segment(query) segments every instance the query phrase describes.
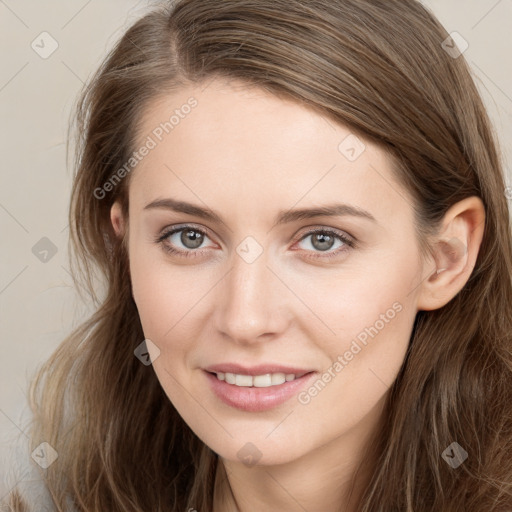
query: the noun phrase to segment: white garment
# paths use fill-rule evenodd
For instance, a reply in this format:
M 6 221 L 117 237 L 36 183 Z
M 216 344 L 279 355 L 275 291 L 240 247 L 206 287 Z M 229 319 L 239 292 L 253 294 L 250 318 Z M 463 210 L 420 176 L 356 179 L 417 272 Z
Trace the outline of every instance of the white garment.
M 2 506 L 2 510 L 8 510 L 6 505 L 10 494 L 16 489 L 28 507 L 28 512 L 55 512 L 56 510 L 47 488 L 42 477 L 45 470 L 39 467 L 31 455 L 29 441 L 26 435 L 22 431 L 18 431 L 13 435 L 12 431 L 9 436 L 4 434 L 3 438 L 10 440 L 7 450 L 7 460 L 2 461 L 3 468 L 4 472 L 2 485 L 0 488 L 2 493 L 0 497 Z

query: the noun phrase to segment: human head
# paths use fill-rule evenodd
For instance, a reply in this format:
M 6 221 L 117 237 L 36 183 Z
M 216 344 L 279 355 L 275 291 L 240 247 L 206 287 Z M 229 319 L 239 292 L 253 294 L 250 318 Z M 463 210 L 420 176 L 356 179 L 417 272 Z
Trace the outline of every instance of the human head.
M 132 174 L 99 199 L 96 192 L 121 168 L 133 152 L 147 106 L 182 88 L 218 77 L 242 81 L 276 96 L 311 108 L 387 153 L 398 179 L 413 200 L 418 240 L 426 261 L 433 252 L 428 240 L 439 231 L 443 218 L 452 206 L 470 197 L 480 197 L 486 209 L 485 233 L 474 272 L 461 293 L 441 307 L 418 312 L 406 362 L 392 390 L 394 401 L 387 426 L 388 439 L 382 466 L 397 475 L 402 468 L 410 481 L 423 475 L 424 489 L 431 474 L 444 475 L 442 467 L 434 470 L 433 453 L 440 453 L 451 435 L 468 433 L 455 417 L 462 407 L 476 411 L 472 390 L 480 375 L 465 371 L 476 366 L 468 355 L 484 348 L 483 331 L 494 332 L 503 326 L 491 325 L 491 314 L 510 298 L 510 284 L 498 284 L 510 271 L 510 237 L 502 171 L 486 114 L 463 58 L 454 60 L 440 45 L 448 34 L 418 2 L 254 2 L 241 0 L 233 2 L 178 2 L 170 18 L 167 9 L 148 15 L 130 29 L 106 61 L 83 98 L 79 119 L 83 124 L 80 165 L 74 186 L 71 219 L 72 237 L 86 268 L 96 263 L 108 279 L 107 300 L 102 308 L 105 319 L 111 313 L 120 319 L 132 350 L 144 338 L 130 294 L 127 245 L 117 240 L 110 218 L 112 205 L 118 200 L 129 226 L 127 198 Z M 151 387 L 154 403 L 164 403 L 155 381 L 133 357 L 131 349 L 117 371 L 127 370 L 136 377 L 132 397 Z M 103 349 L 102 369 L 112 375 L 113 363 L 127 344 L 125 336 Z M 418 417 L 423 419 L 425 432 L 437 425 L 439 436 L 426 442 L 417 429 Z M 435 395 L 443 392 L 443 420 L 436 419 Z M 391 486 L 385 493 L 377 482 L 372 492 L 386 494 L 387 504 L 398 497 Z M 129 392 L 111 385 L 111 397 Z M 424 442 L 416 458 L 410 444 Z M 99 351 L 100 341 L 91 341 L 91 353 Z M 410 505 L 416 498 L 411 491 L 404 498 Z M 103 234 L 113 248 L 110 254 Z M 98 407 L 106 416 L 108 407 Z

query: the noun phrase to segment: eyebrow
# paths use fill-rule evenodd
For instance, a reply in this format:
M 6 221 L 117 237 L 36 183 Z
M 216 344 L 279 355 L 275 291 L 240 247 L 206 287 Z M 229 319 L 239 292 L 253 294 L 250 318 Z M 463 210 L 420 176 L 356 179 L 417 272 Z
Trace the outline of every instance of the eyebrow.
M 358 207 L 346 204 L 331 204 L 320 207 L 307 208 L 287 210 L 282 210 L 277 214 L 274 225 L 279 225 L 320 216 L 334 217 L 335 216 L 352 216 L 367 219 L 377 223 L 375 217 L 369 212 Z M 166 209 L 199 217 L 210 221 L 225 224 L 221 216 L 208 208 L 203 208 L 190 203 L 169 198 L 158 199 L 145 206 L 143 210 L 162 209 Z

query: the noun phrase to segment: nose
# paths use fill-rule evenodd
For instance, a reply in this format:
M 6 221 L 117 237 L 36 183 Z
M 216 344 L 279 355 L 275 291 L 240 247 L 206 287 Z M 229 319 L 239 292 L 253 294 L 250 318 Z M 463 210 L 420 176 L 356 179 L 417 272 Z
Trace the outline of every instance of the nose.
M 232 341 L 241 344 L 251 344 L 277 337 L 286 330 L 291 318 L 291 313 L 286 305 L 289 298 L 285 292 L 283 284 L 276 276 L 267 259 L 267 254 L 265 250 L 256 260 L 250 263 L 246 261 L 236 253 L 233 254 L 230 270 L 219 285 L 215 315 L 215 324 L 217 331 Z

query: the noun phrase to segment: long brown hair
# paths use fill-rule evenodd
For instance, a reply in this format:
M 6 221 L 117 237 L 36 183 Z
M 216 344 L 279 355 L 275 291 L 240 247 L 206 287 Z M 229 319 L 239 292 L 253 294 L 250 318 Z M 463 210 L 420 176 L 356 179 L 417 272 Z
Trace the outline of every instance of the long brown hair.
M 215 77 L 238 79 L 276 95 L 305 104 L 384 148 L 392 159 L 397 177 L 414 198 L 418 236 L 425 254 L 430 248 L 427 242 L 452 204 L 471 196 L 481 197 L 486 210 L 485 233 L 475 268 L 463 290 L 441 310 L 418 312 L 404 364 L 390 391 L 375 470 L 358 509 L 363 512 L 390 511 L 512 511 L 512 238 L 502 165 L 496 137 L 463 55 L 455 58 L 441 44 L 450 36 L 432 14 L 416 0 L 182 0 L 156 8 L 129 28 L 84 89 L 78 104 L 76 119 L 76 170 L 70 208 L 70 249 L 77 287 L 84 286 L 95 300 L 96 313 L 65 339 L 31 384 L 31 405 L 33 409 L 32 448 L 45 441 L 54 447 L 60 458 L 43 475 L 59 512 L 70 503 L 87 512 L 212 510 L 213 482 L 219 458 L 189 429 L 164 393 L 153 371 L 134 357 L 134 349 L 145 339 L 131 294 L 126 243 L 116 241 L 108 215 L 114 200 L 120 200 L 127 216 L 128 177 L 99 199 L 96 192 L 123 166 L 135 149 L 138 124 L 149 101 L 187 84 L 204 82 Z M 440 456 L 455 440 L 470 454 L 458 469 L 451 468 Z M 14 493 L 11 510 L 23 510 Z M 101 298 L 95 291 L 104 285 Z

